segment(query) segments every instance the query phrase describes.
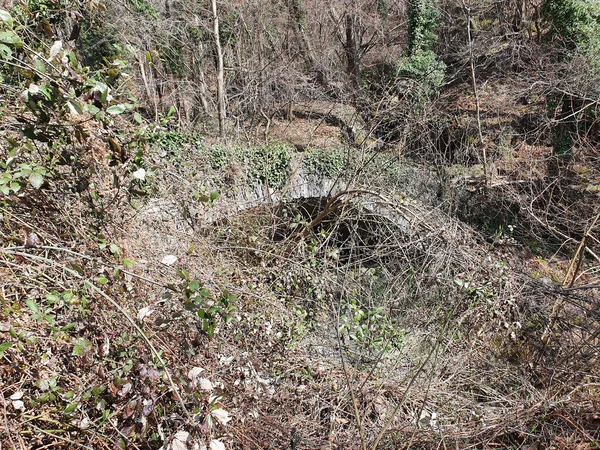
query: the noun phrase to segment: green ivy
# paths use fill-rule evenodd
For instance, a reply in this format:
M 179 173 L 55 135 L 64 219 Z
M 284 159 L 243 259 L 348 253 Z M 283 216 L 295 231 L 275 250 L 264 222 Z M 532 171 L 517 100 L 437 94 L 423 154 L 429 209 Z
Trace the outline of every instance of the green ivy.
M 303 162 L 304 169 L 307 173 L 329 178 L 334 178 L 340 175 L 344 167 L 344 156 L 342 152 L 338 151 L 326 151 L 318 149 L 307 149 Z
M 290 170 L 290 164 L 292 159 L 290 147 L 278 144 L 270 144 L 265 146 L 250 148 L 244 151 L 244 158 L 248 168 L 248 179 L 256 181 L 265 184 L 272 188 L 281 188 L 285 183 L 289 176 Z
M 149 143 L 154 147 L 168 153 L 179 153 L 182 147 L 187 146 L 201 146 L 203 141 L 201 136 L 197 133 L 178 130 L 166 130 L 162 128 L 160 128 L 149 134 Z
M 402 57 L 398 62 L 396 69 L 396 75 L 399 80 L 399 85 L 403 87 L 405 91 L 409 92 L 416 103 L 422 106 L 430 98 L 437 94 L 443 85 L 446 65 L 438 59 L 436 54 L 431 50 L 418 49 L 413 53 L 406 57 Z
M 409 0 L 408 48 L 403 57 L 397 63 L 395 72 L 400 90 L 411 97 L 417 105 L 423 106 L 432 96 L 438 93 L 442 85 L 445 74 L 445 64 L 438 59 L 433 49 L 437 41 L 436 32 L 440 15 L 438 8 L 438 0 Z
M 440 17 L 440 13 L 438 9 L 438 0 L 410 0 L 409 5 L 408 20 L 408 45 L 409 43 L 408 51 L 411 55 L 419 51 L 428 50 L 432 49 L 437 41 L 436 29 L 438 28 L 438 22 Z
M 594 70 L 600 71 L 600 3 L 596 0 L 544 0 L 543 11 L 552 26 L 552 32 L 563 38 L 567 49 L 578 54 L 584 55 Z

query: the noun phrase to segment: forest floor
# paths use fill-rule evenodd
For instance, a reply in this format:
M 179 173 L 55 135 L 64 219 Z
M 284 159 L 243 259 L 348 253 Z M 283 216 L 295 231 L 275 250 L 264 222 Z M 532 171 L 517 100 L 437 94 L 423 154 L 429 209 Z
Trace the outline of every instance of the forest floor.
M 548 254 L 508 226 L 478 228 L 478 214 L 452 215 L 459 208 L 447 199 L 465 195 L 481 208 L 494 208 L 493 197 L 471 183 L 481 175 L 458 170 L 459 188 L 435 202 L 436 181 L 427 181 L 428 168 L 403 158 L 395 148 L 378 155 L 345 148 L 343 164 L 374 164 L 352 179 L 348 195 L 333 203 L 297 202 L 269 203 L 208 223 L 201 220 L 214 207 L 228 208 L 229 194 L 251 182 L 252 164 L 237 146 L 208 145 L 199 140 L 180 146 L 151 145 L 144 157 L 142 174 L 137 167 L 108 165 L 103 144 L 97 142 L 89 189 L 79 190 L 59 181 L 38 191 L 29 190 L 0 205 L 2 246 L 0 250 L 0 358 L 1 446 L 9 448 L 322 449 L 468 448 L 596 448 L 600 439 L 600 360 L 598 356 L 598 289 L 564 290 L 563 281 L 579 263 L 580 283 L 593 283 L 593 267 L 566 253 Z M 530 163 L 549 149 L 511 140 L 508 123 L 498 123 L 498 136 L 487 136 L 490 152 L 496 155 L 497 190 L 519 196 L 519 180 L 546 177 L 544 165 Z M 313 145 L 330 153 L 343 146 L 338 128 L 313 119 L 297 118 L 291 123 L 274 118 L 268 138 L 297 145 L 280 154 L 313 159 L 328 168 L 337 161 L 305 151 Z M 407 219 L 408 229 L 390 219 L 391 209 Z M 331 212 L 312 225 L 324 207 Z M 354 173 L 356 167 L 343 166 L 342 173 Z M 273 160 L 259 160 L 270 171 Z M 509 146 L 518 149 L 509 155 L 501 153 Z M 522 170 L 526 160 L 531 173 Z

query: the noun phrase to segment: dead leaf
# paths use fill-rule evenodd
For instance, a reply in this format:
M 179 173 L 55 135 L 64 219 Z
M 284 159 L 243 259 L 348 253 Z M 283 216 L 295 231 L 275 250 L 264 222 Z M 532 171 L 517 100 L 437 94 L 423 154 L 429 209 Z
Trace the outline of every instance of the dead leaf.
M 188 450 L 187 444 L 184 442 L 174 439 L 171 444 L 171 447 L 169 447 L 173 450 Z
M 221 441 L 217 440 L 211 440 L 210 445 L 210 450 L 225 450 L 225 446 Z
M 21 410 L 24 409 L 24 402 L 20 400 L 14 400 L 12 403 L 13 407 L 17 410 Z
M 209 380 L 205 378 L 199 378 L 195 383 L 198 387 L 201 390 L 212 391 L 213 387 L 213 385 L 210 380 Z
M 188 378 L 193 381 L 204 371 L 204 368 L 198 367 L 194 367 L 188 371 Z
M 146 306 L 148 307 L 141 308 L 138 313 L 137 316 L 138 321 L 143 322 L 144 318 L 149 316 L 156 311 L 150 308 L 152 307 Z
M 55 41 L 51 47 L 50 52 L 50 59 L 54 59 L 58 54 L 63 47 L 62 41 L 58 40 L 59 41 Z
M 146 417 L 151 414 L 151 413 L 153 410 L 153 401 L 150 399 L 145 399 L 147 400 L 143 400 L 142 413 L 143 416 Z
M 118 395 L 121 396 L 125 396 L 132 388 L 132 383 L 127 383 L 118 391 Z
M 32 232 L 27 235 L 27 236 L 24 244 L 26 248 L 38 247 L 43 243 L 37 234 L 33 232 Z
M 123 418 L 125 419 L 130 417 L 134 414 L 137 407 L 138 401 L 136 400 L 131 400 L 125 407 L 123 413 Z
M 230 414 L 226 411 L 220 408 L 217 408 L 210 413 L 217 421 L 223 425 L 226 425 L 231 419 L 231 418 Z
M 172 450 L 187 450 L 188 448 L 186 442 L 191 441 L 191 436 L 188 432 L 184 431 L 178 431 L 175 435 L 171 445 Z
M 113 382 L 109 382 L 109 387 L 114 396 L 116 396 L 119 391 L 119 390 Z
M 173 255 L 165 255 L 161 261 L 162 264 L 169 265 L 173 265 L 178 260 L 177 256 Z
M 141 181 L 145 180 L 146 174 L 146 173 L 145 169 L 141 168 L 139 169 L 133 173 L 133 177 Z

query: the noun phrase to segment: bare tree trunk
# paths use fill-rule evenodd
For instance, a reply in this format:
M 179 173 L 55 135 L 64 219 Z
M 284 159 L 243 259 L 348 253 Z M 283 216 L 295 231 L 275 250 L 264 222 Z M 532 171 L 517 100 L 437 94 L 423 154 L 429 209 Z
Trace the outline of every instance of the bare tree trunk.
M 310 42 L 306 34 L 305 29 L 307 25 L 307 15 L 304 0 L 288 0 L 288 2 L 290 13 L 294 22 L 294 27 L 300 41 L 301 47 L 302 55 L 309 70 L 315 70 L 316 61 L 315 60 Z
M 154 113 L 154 119 L 157 124 L 158 122 L 158 101 L 156 97 L 156 91 L 152 89 L 151 84 L 146 75 L 144 59 L 140 58 L 138 62 L 140 69 L 141 76 L 146 90 L 146 94 L 149 100 L 153 103 Z M 149 73 L 151 77 L 151 70 Z
M 202 61 L 204 54 L 204 50 L 201 40 L 195 43 L 198 49 L 198 53 L 194 54 L 193 59 L 194 64 L 195 68 L 195 73 L 194 78 L 198 86 L 200 100 L 204 114 L 210 117 L 210 112 L 207 97 L 207 92 L 204 71 L 202 67 Z
M 479 143 L 482 149 L 483 155 L 483 161 L 484 181 L 486 185 L 490 182 L 490 177 L 487 159 L 487 153 L 482 133 L 482 128 L 480 110 L 480 102 L 476 78 L 473 50 L 473 41 L 471 25 L 471 12 L 469 7 L 463 1 L 463 6 L 467 21 L 467 34 L 469 42 L 469 56 L 472 82 L 473 92 L 475 100 L 476 113 L 476 117 L 478 132 Z
M 344 44 L 347 61 L 347 72 L 351 79 L 354 89 L 359 89 L 361 80 L 360 66 L 359 43 L 356 34 L 356 22 L 360 19 L 352 14 L 347 14 L 345 22 L 345 29 L 346 39 Z
M 217 55 L 217 102 L 219 125 L 219 135 L 222 139 L 225 135 L 225 121 L 226 117 L 224 85 L 224 69 L 223 56 L 219 34 L 219 24 L 217 12 L 217 5 L 216 0 L 212 0 L 212 7 L 214 26 L 214 32 L 215 44 Z

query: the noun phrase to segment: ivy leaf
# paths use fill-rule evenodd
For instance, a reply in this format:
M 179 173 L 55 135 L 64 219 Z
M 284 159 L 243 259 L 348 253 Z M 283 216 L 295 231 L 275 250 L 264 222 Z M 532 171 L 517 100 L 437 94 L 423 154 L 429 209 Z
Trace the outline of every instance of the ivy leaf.
M 73 100 L 71 100 L 67 102 L 67 106 L 72 115 L 81 115 L 83 111 L 83 107 L 80 103 Z
M 32 172 L 30 176 L 29 177 L 29 181 L 32 186 L 36 189 L 40 189 L 43 184 L 44 180 L 44 178 L 42 174 L 38 172 Z
M 134 117 L 134 119 L 138 124 L 142 124 L 143 122 L 142 115 L 141 117 L 140 113 L 136 112 L 133 117 Z
M 17 46 L 23 45 L 22 44 L 22 42 L 20 38 L 15 32 L 11 31 L 6 31 L 4 32 L 0 32 L 0 43 L 11 44 Z
M 109 248 L 111 253 L 116 256 L 119 256 L 121 252 L 121 248 L 117 245 L 113 243 L 111 243 Z
M 11 342 L 8 342 L 0 344 L 0 358 L 2 358 L 4 354 L 4 352 L 13 346 L 13 343 Z
M 34 67 L 41 73 L 45 74 L 47 71 L 46 65 L 45 64 L 41 59 L 37 58 L 33 61 L 33 63 Z
M 73 412 L 77 409 L 78 404 L 79 403 L 75 402 L 67 406 L 64 411 L 64 414 L 69 414 Z
M 26 305 L 32 312 L 36 313 L 40 313 L 39 307 L 37 305 L 33 299 L 27 299 L 26 301 Z
M 96 116 L 100 111 L 100 109 L 95 106 L 91 104 L 86 104 L 86 109 L 91 115 Z
M 78 338 L 75 342 L 75 343 L 72 354 L 76 356 L 82 356 L 86 353 L 91 349 L 91 342 L 88 340 L 84 338 Z
M 125 105 L 121 104 L 117 104 L 119 105 L 115 105 L 111 106 L 106 110 L 109 114 L 114 115 L 118 115 L 123 113 L 126 109 Z
M 123 260 L 123 266 L 126 268 L 130 268 L 134 267 L 135 263 L 135 261 L 131 259 L 125 258 Z
M 9 47 L 4 44 L 0 44 L 0 58 L 5 60 L 9 60 L 11 58 L 12 54 L 12 52 Z
M 12 27 L 13 25 L 13 20 L 9 12 L 5 10 L 0 9 L 0 21 L 4 22 L 8 27 Z

